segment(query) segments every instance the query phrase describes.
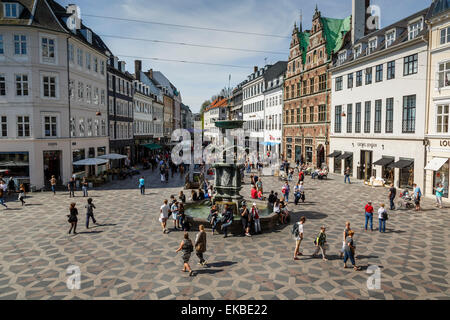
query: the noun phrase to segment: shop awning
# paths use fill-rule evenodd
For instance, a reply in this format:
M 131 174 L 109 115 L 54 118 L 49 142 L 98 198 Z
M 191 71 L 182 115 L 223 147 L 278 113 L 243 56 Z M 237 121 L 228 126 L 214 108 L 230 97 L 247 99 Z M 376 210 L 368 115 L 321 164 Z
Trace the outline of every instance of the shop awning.
M 384 157 L 379 160 L 373 163 L 373 165 L 386 166 L 394 162 L 396 160 L 393 158 L 388 158 Z
M 402 169 L 407 167 L 413 164 L 415 162 L 412 160 L 399 160 L 399 161 L 392 163 L 387 166 L 390 168 L 397 168 Z
M 124 155 L 117 154 L 111 153 L 113 154 L 108 154 L 97 157 L 101 159 L 115 160 L 124 159 L 128 157 Z
M 336 160 L 340 161 L 339 160 L 347 159 L 353 156 L 353 153 L 349 152 L 345 152 L 345 153 L 337 157 L 336 156 Z
M 151 143 L 152 144 L 147 144 L 141 145 L 144 147 L 151 150 L 155 150 L 163 148 L 161 146 L 157 144 Z
M 72 163 L 74 164 L 72 165 L 81 165 L 79 166 L 86 165 L 102 165 L 108 163 L 108 161 L 104 159 L 93 158 L 89 158 L 87 159 L 80 160 Z
M 335 157 L 340 156 L 342 152 L 338 151 L 335 151 L 329 155 L 328 154 L 328 158 L 337 158 Z
M 425 170 L 437 171 L 441 169 L 441 167 L 450 159 L 446 158 L 441 158 L 435 157 L 437 158 L 434 158 L 429 162 L 425 168 Z

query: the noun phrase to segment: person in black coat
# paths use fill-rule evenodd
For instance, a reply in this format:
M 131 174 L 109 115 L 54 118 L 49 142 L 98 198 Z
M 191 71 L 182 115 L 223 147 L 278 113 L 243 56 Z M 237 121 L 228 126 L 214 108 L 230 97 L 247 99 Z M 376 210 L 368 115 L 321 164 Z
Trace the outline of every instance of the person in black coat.
M 71 232 L 73 228 L 74 234 L 77 234 L 76 230 L 78 218 L 77 219 L 78 211 L 76 207 L 75 208 L 76 204 L 75 203 L 71 203 L 70 206 L 69 211 L 70 209 L 70 213 L 68 216 L 68 221 L 71 225 L 71 227 L 69 231 L 69 235 Z

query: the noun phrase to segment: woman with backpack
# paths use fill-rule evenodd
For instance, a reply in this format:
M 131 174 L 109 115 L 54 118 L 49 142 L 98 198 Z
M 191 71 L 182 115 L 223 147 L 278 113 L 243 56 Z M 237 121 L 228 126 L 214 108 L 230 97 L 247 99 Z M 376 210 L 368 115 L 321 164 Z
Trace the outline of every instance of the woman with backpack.
M 177 254 L 179 251 L 183 251 L 183 256 L 182 256 L 184 268 L 180 271 L 184 272 L 189 271 L 189 276 L 193 276 L 195 274 L 194 273 L 189 264 L 189 259 L 190 261 L 191 254 L 194 250 L 194 248 L 192 242 L 189 238 L 189 236 L 188 232 L 184 232 L 184 238 L 181 242 L 179 247 L 176 251 Z
M 304 216 L 300 218 L 300 221 L 294 224 L 292 232 L 296 241 L 296 245 L 294 253 L 294 260 L 299 260 L 297 256 L 300 255 L 301 257 L 302 253 L 300 251 L 300 246 L 303 239 L 303 226 L 306 220 L 306 216 L 305 218 Z
M 382 203 L 378 211 L 379 225 L 379 232 L 381 232 L 385 233 L 386 225 L 386 221 L 388 218 L 387 210 L 385 208 L 385 204 Z

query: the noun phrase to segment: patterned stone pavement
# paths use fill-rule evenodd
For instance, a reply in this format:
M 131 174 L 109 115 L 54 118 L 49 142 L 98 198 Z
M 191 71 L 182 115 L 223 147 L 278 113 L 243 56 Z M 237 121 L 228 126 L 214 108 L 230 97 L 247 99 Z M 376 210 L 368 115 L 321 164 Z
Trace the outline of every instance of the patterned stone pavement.
M 208 250 L 205 255 L 209 263 L 209 268 L 199 268 L 195 254 L 191 259 L 191 266 L 199 272 L 194 278 L 180 272 L 182 266 L 181 253 L 174 253 L 182 238 L 182 232 L 162 234 L 158 220 L 159 208 L 163 199 L 179 192 L 182 179 L 176 177 L 168 184 L 160 184 L 156 172 L 146 171 L 147 195 L 141 196 L 137 187 L 137 177 L 124 181 L 115 181 L 101 189 L 91 190 L 90 194 L 97 208 L 94 215 L 102 225 L 86 230 L 84 226 L 84 199 L 79 191 L 75 200 L 80 211 L 77 235 L 68 235 L 69 224 L 66 217 L 70 200 L 67 192 L 30 194 L 26 206 L 22 208 L 18 202 L 9 202 L 10 210 L 0 210 L 0 299 L 252 299 L 450 299 L 449 272 L 449 209 L 436 210 L 431 200 L 425 200 L 423 212 L 391 211 L 386 234 L 363 232 L 365 200 L 371 199 L 377 205 L 386 198 L 387 190 L 370 188 L 360 184 L 344 185 L 341 177 L 334 176 L 328 181 L 306 179 L 306 192 L 307 202 L 296 207 L 291 202 L 290 207 L 295 221 L 303 215 L 308 218 L 305 228 L 305 239 L 302 245 L 304 255 L 299 262 L 292 259 L 294 242 L 288 226 L 250 238 L 213 236 L 208 232 Z M 344 268 L 337 254 L 341 246 L 341 234 L 346 220 L 351 221 L 354 230 L 359 265 L 364 269 L 358 272 Z M 322 225 L 326 225 L 330 250 L 327 262 L 310 256 L 314 249 L 313 240 Z M 81 289 L 69 290 L 66 285 L 67 275 L 66 270 L 69 265 L 77 265 L 81 271 Z M 371 264 L 381 268 L 381 290 L 368 290 L 367 281 L 370 276 L 365 270 Z M 273 177 L 263 179 L 266 192 L 271 188 L 280 192 L 282 183 Z M 249 195 L 249 189 L 247 184 L 242 194 Z

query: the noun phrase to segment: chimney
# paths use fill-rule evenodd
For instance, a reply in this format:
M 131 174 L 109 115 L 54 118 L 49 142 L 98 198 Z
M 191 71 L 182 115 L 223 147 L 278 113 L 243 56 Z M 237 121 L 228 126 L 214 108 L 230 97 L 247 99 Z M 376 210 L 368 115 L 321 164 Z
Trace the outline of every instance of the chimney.
M 153 69 L 149 69 L 148 74 L 149 78 L 152 79 L 153 79 Z
M 119 62 L 118 57 L 114 56 L 114 63 L 113 67 L 117 70 L 119 70 Z
M 255 74 L 258 70 L 258 66 L 254 66 L 254 72 Z
M 355 44 L 358 40 L 362 38 L 368 33 L 367 24 L 368 18 L 370 17 L 370 13 L 368 13 L 368 9 L 370 6 L 370 0 L 352 0 L 352 27 L 351 31 L 352 39 L 352 44 Z
M 142 61 L 140 60 L 135 60 L 135 74 L 136 80 L 140 81 L 141 80 L 140 77 L 140 73 L 142 70 Z

